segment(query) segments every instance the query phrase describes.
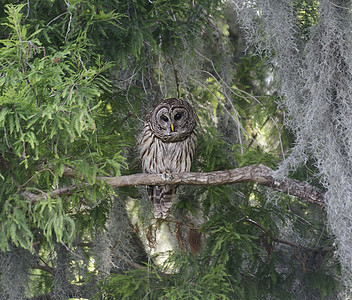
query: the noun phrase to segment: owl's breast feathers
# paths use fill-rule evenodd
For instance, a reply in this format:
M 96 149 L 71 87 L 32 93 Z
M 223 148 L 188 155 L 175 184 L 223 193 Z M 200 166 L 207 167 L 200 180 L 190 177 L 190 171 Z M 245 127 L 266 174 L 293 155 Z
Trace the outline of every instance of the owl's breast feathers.
M 142 135 L 139 147 L 142 161 L 143 172 L 160 174 L 168 171 L 174 173 L 189 172 L 191 167 L 191 163 L 194 155 L 196 142 L 196 131 L 194 130 L 186 139 L 175 142 L 166 142 L 160 139 L 152 132 L 148 123 L 146 123 Z

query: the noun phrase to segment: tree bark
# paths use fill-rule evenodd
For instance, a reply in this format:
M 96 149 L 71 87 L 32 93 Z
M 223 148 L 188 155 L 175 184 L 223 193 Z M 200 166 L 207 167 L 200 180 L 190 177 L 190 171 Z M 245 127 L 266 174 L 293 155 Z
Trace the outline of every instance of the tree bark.
M 173 174 L 136 174 L 117 177 L 97 177 L 95 181 L 102 181 L 114 188 L 125 186 L 152 185 L 167 185 L 171 184 L 184 185 L 204 185 L 211 186 L 251 182 L 297 197 L 301 199 L 324 207 L 324 200 L 325 192 L 317 187 L 313 186 L 308 183 L 288 178 L 276 178 L 274 170 L 260 164 L 259 166 L 249 166 L 223 171 L 217 171 L 205 173 L 196 172 Z M 73 185 L 38 195 L 33 194 L 26 192 L 25 196 L 34 202 L 39 200 L 48 196 L 53 197 L 72 193 L 81 187 L 78 185 Z M 71 168 L 66 168 L 63 175 L 69 177 L 76 177 L 74 172 Z

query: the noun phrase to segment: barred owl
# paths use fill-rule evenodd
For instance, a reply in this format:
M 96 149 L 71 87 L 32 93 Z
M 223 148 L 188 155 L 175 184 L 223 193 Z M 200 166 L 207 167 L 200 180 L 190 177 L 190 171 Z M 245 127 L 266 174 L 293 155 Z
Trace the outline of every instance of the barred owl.
M 155 173 L 159 174 L 166 173 L 171 173 L 190 172 L 191 164 L 195 149 L 196 133 L 195 129 L 196 125 L 196 119 L 194 111 L 188 102 L 184 100 L 176 98 L 171 98 L 163 101 L 155 107 L 153 111 L 147 115 L 139 144 L 143 170 L 146 173 Z M 164 186 L 148 186 L 148 193 L 153 205 L 154 214 L 155 218 L 165 218 L 172 204 L 176 190 L 176 185 L 168 185 Z

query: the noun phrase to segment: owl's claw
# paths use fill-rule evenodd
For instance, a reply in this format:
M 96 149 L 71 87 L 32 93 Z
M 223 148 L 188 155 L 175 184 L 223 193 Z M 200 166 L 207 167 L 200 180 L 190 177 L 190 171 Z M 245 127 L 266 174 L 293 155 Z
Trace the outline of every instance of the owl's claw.
M 174 178 L 172 174 L 169 170 L 165 171 L 161 174 L 161 175 L 163 179 L 163 180 L 168 181 L 173 179 Z

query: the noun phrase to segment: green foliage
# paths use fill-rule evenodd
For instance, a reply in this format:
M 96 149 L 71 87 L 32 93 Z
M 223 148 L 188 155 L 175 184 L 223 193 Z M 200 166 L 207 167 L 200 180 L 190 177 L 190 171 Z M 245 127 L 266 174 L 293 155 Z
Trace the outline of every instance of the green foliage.
M 17 6 L 9 5 L 5 8 L 8 14 L 7 22 L 3 24 L 9 30 L 9 38 L 2 41 L 0 65 L 2 70 L 0 99 L 1 111 L 0 115 L 1 137 L 1 161 L 5 167 L 1 172 L 2 182 L 8 187 L 2 191 L 2 206 L 1 217 L 5 219 L 2 224 L 1 241 L 2 249 L 8 249 L 6 239 L 31 251 L 34 237 L 30 229 L 35 228 L 42 229 L 43 237 L 51 244 L 52 239 L 69 243 L 73 240 L 75 226 L 74 213 L 69 213 L 77 200 L 74 196 L 65 198 L 65 206 L 59 197 L 52 198 L 48 196 L 32 203 L 29 194 L 36 195 L 49 192 L 54 187 L 64 186 L 69 182 L 62 177 L 65 167 L 74 168 L 77 182 L 87 182 L 89 186 L 94 184 L 97 173 L 118 175 L 125 163 L 120 150 L 121 143 L 116 136 L 103 137 L 107 140 L 114 140 L 113 148 L 108 150 L 101 145 L 97 133 L 106 129 L 96 122 L 101 110 L 102 97 L 110 87 L 109 81 L 102 75 L 112 64 L 102 62 L 100 55 L 89 57 L 96 63 L 86 63 L 88 42 L 85 38 L 78 39 L 75 44 L 66 44 L 58 51 L 46 51 L 38 37 L 40 29 L 30 35 L 27 26 L 22 24 L 24 5 Z M 97 195 L 92 190 L 84 195 L 86 204 L 94 209 Z
M 297 19 L 303 36 L 304 34 L 305 38 L 307 38 L 309 34 L 309 28 L 317 24 L 319 14 L 318 11 L 318 2 L 314 0 L 306 0 L 304 1 L 294 1 L 294 8 L 297 14 Z
M 27 211 L 26 206 L 29 205 L 18 196 L 12 198 L 11 201 L 7 201 L 2 207 L 1 214 L 1 218 L 0 245 L 2 250 L 9 250 L 8 240 L 11 239 L 13 244 L 20 246 L 26 249 L 31 249 L 33 242 L 33 235 L 30 229 L 26 216 Z
M 137 298 L 154 299 L 159 299 L 162 297 L 175 300 L 178 299 L 228 299 L 228 294 L 231 290 L 228 276 L 223 265 L 218 265 L 211 268 L 200 259 L 200 257 L 196 257 L 182 253 L 173 255 L 171 262 L 174 268 L 180 271 L 174 274 L 168 274 L 155 270 L 153 266 L 147 266 L 147 267 L 127 272 L 123 275 L 113 275 L 100 284 L 102 299 L 133 299 Z

